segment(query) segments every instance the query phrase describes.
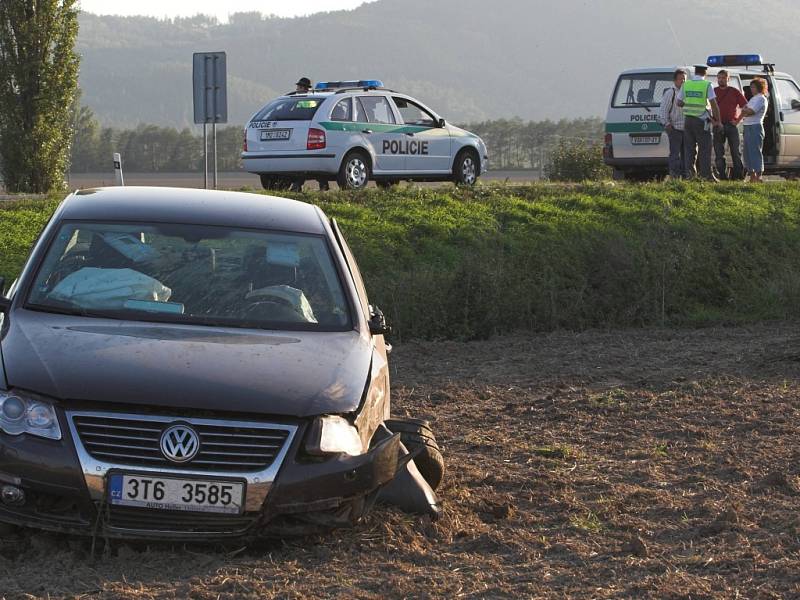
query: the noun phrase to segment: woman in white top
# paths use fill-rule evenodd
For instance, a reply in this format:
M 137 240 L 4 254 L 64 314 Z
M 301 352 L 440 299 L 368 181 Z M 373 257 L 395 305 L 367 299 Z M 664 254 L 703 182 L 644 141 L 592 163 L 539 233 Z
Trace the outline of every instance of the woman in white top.
M 747 106 L 742 109 L 740 120 L 744 126 L 744 154 L 746 167 L 750 175 L 750 182 L 761 182 L 764 169 L 763 146 L 765 134 L 763 123 L 768 107 L 767 101 L 768 85 L 766 80 L 762 78 L 755 78 L 751 83 L 752 96 Z

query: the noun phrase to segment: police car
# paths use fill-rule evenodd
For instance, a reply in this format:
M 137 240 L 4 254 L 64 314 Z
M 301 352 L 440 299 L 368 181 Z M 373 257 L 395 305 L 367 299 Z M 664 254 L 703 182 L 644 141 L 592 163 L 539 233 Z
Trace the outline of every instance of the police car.
M 671 87 L 674 71 L 680 67 L 690 75 L 694 68 L 677 66 L 666 68 L 643 68 L 626 71 L 619 76 L 612 94 L 607 114 L 604 154 L 605 163 L 614 168 L 614 177 L 618 179 L 640 180 L 657 178 L 666 175 L 668 168 L 669 145 L 667 137 L 658 119 L 659 106 L 664 92 Z M 749 100 L 751 95 L 749 84 L 756 76 L 768 80 L 770 94 L 768 111 L 764 122 L 765 132 L 764 155 L 766 172 L 796 177 L 800 171 L 800 87 L 791 75 L 775 71 L 774 66 L 756 54 L 743 55 L 709 55 L 707 79 L 715 85 L 718 71 L 725 68 L 730 74 L 730 85 L 742 91 Z
M 242 158 L 245 170 L 260 175 L 264 189 L 282 189 L 298 179 L 336 180 L 342 189 L 362 189 L 372 180 L 382 187 L 394 184 L 401 180 L 454 181 L 459 184 L 473 185 L 487 168 L 488 154 L 484 142 L 476 135 L 452 125 L 423 104 L 407 95 L 387 90 L 379 80 L 320 82 L 309 93 L 289 93 L 270 102 L 251 118 L 246 129 Z

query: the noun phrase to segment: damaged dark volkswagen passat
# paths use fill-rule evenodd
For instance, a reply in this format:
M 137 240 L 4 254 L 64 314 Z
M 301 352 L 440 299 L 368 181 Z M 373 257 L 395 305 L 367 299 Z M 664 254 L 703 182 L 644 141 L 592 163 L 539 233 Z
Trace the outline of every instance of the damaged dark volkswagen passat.
M 369 304 L 358 267 L 337 225 L 316 206 L 286 199 L 241 193 L 155 188 L 109 188 L 76 192 L 63 201 L 35 245 L 21 275 L 0 298 L 0 522 L 55 531 L 111 537 L 182 540 L 293 534 L 356 523 L 378 501 L 435 517 L 441 511 L 434 491 L 443 474 L 442 457 L 426 421 L 390 418 L 387 324 L 381 312 Z

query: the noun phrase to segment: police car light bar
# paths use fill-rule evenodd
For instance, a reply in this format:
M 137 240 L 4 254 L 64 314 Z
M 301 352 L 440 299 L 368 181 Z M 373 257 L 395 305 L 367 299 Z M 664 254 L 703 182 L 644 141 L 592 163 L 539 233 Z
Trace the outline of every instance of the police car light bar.
M 757 54 L 746 54 L 744 55 L 717 55 L 709 56 L 707 62 L 708 66 L 713 67 L 754 66 L 759 66 L 765 64 L 761 55 Z
M 315 86 L 315 90 L 319 91 L 332 90 L 344 88 L 383 88 L 384 86 L 383 82 L 379 80 L 353 80 L 349 81 L 318 82 Z

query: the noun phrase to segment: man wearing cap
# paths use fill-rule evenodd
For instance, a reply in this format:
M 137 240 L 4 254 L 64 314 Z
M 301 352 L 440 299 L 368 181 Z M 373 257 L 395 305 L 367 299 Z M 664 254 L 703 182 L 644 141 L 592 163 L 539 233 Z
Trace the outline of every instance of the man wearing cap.
M 687 178 L 697 177 L 698 173 L 701 178 L 711 181 L 715 180 L 711 166 L 712 142 L 712 131 L 720 126 L 720 113 L 713 86 L 705 78 L 708 69 L 707 65 L 695 65 L 694 75 L 686 82 L 678 93 L 678 105 L 683 108 L 685 119 L 684 129 L 685 159 L 685 170 Z
M 720 70 L 717 76 L 718 86 L 714 91 L 720 111 L 722 127 L 714 132 L 714 145 L 716 169 L 720 178 L 727 179 L 727 168 L 725 154 L 726 141 L 729 147 L 732 161 L 732 168 L 731 179 L 736 180 L 744 179 L 744 168 L 741 156 L 739 131 L 737 125 L 740 109 L 747 106 L 747 100 L 741 91 L 729 85 L 729 73 L 725 70 Z
M 297 80 L 295 94 L 306 94 L 311 92 L 312 83 L 309 77 L 302 77 L 298 81 Z M 290 190 L 299 192 L 302 191 L 305 180 L 304 178 L 296 178 L 291 185 Z M 328 180 L 318 179 L 317 181 L 321 191 L 327 191 L 330 189 Z

